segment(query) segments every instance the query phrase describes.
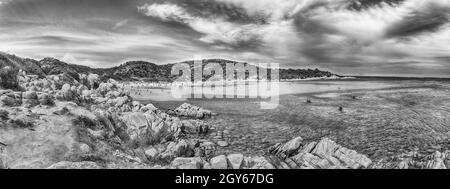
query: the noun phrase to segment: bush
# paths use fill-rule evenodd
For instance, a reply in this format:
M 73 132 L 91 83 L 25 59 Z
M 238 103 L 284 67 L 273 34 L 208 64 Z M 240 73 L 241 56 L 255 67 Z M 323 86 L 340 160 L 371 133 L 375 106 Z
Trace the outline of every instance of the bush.
M 34 127 L 34 126 L 33 122 L 29 121 L 30 120 L 18 119 L 13 119 L 15 120 L 10 120 L 10 123 L 14 129 L 15 128 L 30 129 Z
M 8 66 L 1 69 L 0 70 L 0 87 L 6 89 L 19 89 L 19 83 L 18 76 L 19 70 Z
M 97 124 L 95 120 L 91 120 L 91 119 L 85 116 L 78 116 L 73 120 L 73 124 L 80 127 L 84 129 L 96 129 Z
M 8 120 L 9 118 L 9 112 L 8 112 L 5 110 L 0 110 L 0 120 Z

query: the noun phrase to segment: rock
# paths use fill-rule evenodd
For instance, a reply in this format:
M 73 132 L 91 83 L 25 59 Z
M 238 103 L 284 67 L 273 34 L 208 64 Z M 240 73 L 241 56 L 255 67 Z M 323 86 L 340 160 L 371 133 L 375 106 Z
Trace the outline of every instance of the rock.
M 117 86 L 115 84 L 111 83 L 101 83 L 97 89 L 98 92 L 102 95 L 106 95 L 108 92 L 113 91 L 117 89 Z
M 401 169 L 408 169 L 409 168 L 408 163 L 407 161 L 403 161 L 399 163 L 398 168 Z
M 158 149 L 154 147 L 152 147 L 148 148 L 146 151 L 145 149 L 145 154 L 148 159 L 150 160 L 154 160 L 158 159 L 158 157 L 160 153 Z
M 245 160 L 247 163 L 247 164 L 251 165 L 250 169 L 275 169 L 275 168 L 266 158 L 262 157 L 254 157 L 252 158 L 248 158 Z
M 229 145 L 228 142 L 224 141 L 218 141 L 217 144 L 218 146 L 223 147 L 227 147 Z
M 143 112 L 151 111 L 156 112 L 154 111 L 159 110 L 152 104 L 148 104 L 144 106 L 139 110 Z
M 126 125 L 127 127 L 125 132 L 129 135 L 131 141 L 145 140 L 148 139 L 152 140 L 152 133 L 151 135 L 149 124 L 147 119 L 144 114 L 140 113 L 131 113 L 133 114 L 128 114 L 122 117 L 122 119 Z
M 244 158 L 245 157 L 241 154 L 231 154 L 227 156 L 227 158 L 230 164 L 233 169 L 240 169 L 242 165 Z
M 190 158 L 178 157 L 172 161 L 171 166 L 178 169 L 201 169 L 202 167 L 202 162 L 201 158 L 197 157 Z
M 117 97 L 119 98 L 115 99 L 115 103 L 116 107 L 120 107 L 128 103 L 129 101 L 130 103 L 130 101 L 129 97 L 125 96 L 123 97 Z
M 348 148 L 340 147 L 333 155 L 347 166 L 356 169 L 363 167 L 361 168 L 367 168 L 372 162 L 371 160 L 364 155 L 357 153 L 356 151 L 347 149 Z
M 325 138 L 324 138 L 317 144 L 312 152 L 312 153 L 317 155 L 322 156 L 332 155 L 340 146 L 335 143 L 336 142 L 329 140 L 331 139 Z
M 191 147 L 186 140 L 181 140 L 178 142 L 171 142 L 168 146 L 166 150 L 162 155 L 162 158 L 166 159 L 166 158 L 185 157 L 189 157 L 193 155 L 194 155 L 193 149 Z
M 38 98 L 37 93 L 34 91 L 27 91 L 23 93 L 23 97 L 24 99 L 37 100 Z
M 298 154 L 292 157 L 292 161 L 293 160 L 302 166 L 301 167 L 301 168 L 306 169 L 330 169 L 333 165 L 331 162 L 324 158 L 321 158 L 310 153 L 305 153 L 307 154 Z
M 204 135 L 209 133 L 209 126 L 204 122 L 200 120 L 184 120 L 182 121 L 183 131 L 187 134 L 191 134 Z
M 92 138 L 100 139 L 104 139 L 106 135 L 106 132 L 103 130 L 95 130 L 97 131 L 88 128 L 87 130 L 90 135 L 94 137 Z
M 121 95 L 120 92 L 116 91 L 112 91 L 108 92 L 105 96 L 107 98 L 116 98 L 120 96 Z
M 100 79 L 99 75 L 95 74 L 89 74 L 87 77 L 87 79 L 89 83 L 89 88 L 91 89 L 95 89 L 99 86 L 100 80 Z
M 0 101 L 1 105 L 8 106 L 14 106 L 16 104 L 16 100 L 13 98 L 6 95 L 4 95 L 0 97 Z
M 205 164 L 204 162 L 203 169 L 212 169 L 211 164 L 207 162 Z
M 215 155 L 216 150 L 215 145 L 215 143 L 211 142 L 204 142 L 202 143 L 201 143 L 199 148 L 201 149 L 202 153 L 202 155 L 208 159 L 214 157 Z
M 81 85 L 77 87 L 76 91 L 79 96 L 82 96 L 84 91 L 90 90 L 88 89 L 89 88 L 85 86 L 85 85 Z
M 13 93 L 13 91 L 8 89 L 9 90 L 4 90 L 0 89 L 0 96 L 1 96 Z
M 436 151 L 432 156 L 433 159 L 427 162 L 426 165 L 425 169 L 447 169 L 445 164 L 443 158 L 442 154 L 440 152 Z
M 211 168 L 214 169 L 226 169 L 228 168 L 228 164 L 227 157 L 224 155 L 220 155 L 215 157 L 210 160 Z
M 167 118 L 164 120 L 158 115 L 154 113 L 148 113 L 134 112 L 132 113 L 128 113 L 124 114 L 121 118 L 126 126 L 125 132 L 129 135 L 131 140 L 139 141 L 145 143 L 152 144 L 166 140 L 171 139 L 176 136 L 180 129 L 178 125 Z
M 300 153 L 311 153 L 312 150 L 316 147 L 317 143 L 318 142 L 310 142 L 301 149 Z
M 90 152 L 91 152 L 91 148 L 86 144 L 82 143 L 79 148 L 80 148 L 81 153 L 86 154 Z
M 87 162 L 89 161 L 81 162 L 70 162 L 64 161 L 52 165 L 47 168 L 48 169 L 102 169 L 101 167 L 94 162 Z
M 41 93 L 43 94 L 38 95 L 38 100 L 41 105 L 54 105 L 54 97 L 46 93 Z
M 288 142 L 284 144 L 278 144 L 271 148 L 269 151 L 274 154 L 278 154 L 276 155 L 282 154 L 289 157 L 290 156 L 297 152 L 300 147 L 301 147 L 303 139 L 300 137 L 296 137 L 298 138 L 293 139 Z
M 177 115 L 181 117 L 186 117 L 198 119 L 202 119 L 207 117 L 211 117 L 212 116 L 212 112 L 208 110 L 186 103 L 184 103 L 176 109 L 174 110 Z
M 295 167 L 301 166 L 299 168 L 312 169 L 337 169 L 335 168 L 342 169 L 351 168 L 356 169 L 369 167 L 372 163 L 372 161 L 364 155 L 360 154 L 353 150 L 350 150 L 337 144 L 333 141 L 327 138 L 325 138 L 318 142 L 312 142 L 305 145 L 301 148 L 302 144 L 302 139 L 298 137 L 284 144 L 278 144 L 271 148 L 270 153 L 275 154 L 281 158 L 288 159 L 292 159 L 296 163 Z

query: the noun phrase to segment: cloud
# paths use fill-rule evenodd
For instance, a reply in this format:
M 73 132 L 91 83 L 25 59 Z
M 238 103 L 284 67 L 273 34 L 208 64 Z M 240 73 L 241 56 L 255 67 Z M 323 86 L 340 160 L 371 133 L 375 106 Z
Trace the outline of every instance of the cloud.
M 51 56 L 102 67 L 110 66 L 132 59 L 142 59 L 159 63 L 170 63 L 175 61 L 191 59 L 196 55 L 202 55 L 209 58 L 221 58 L 252 62 L 275 62 L 294 67 L 317 67 L 342 73 L 374 74 L 433 74 L 450 75 L 448 60 L 450 45 L 450 26 L 449 13 L 450 1 L 446 0 L 98 0 L 94 1 L 82 0 L 78 1 L 66 0 L 14 0 L 0 6 L 0 51 L 16 52 L 20 55 L 35 58 Z
M 130 20 L 128 19 L 124 19 L 126 20 L 123 20 L 117 23 L 113 26 L 112 30 L 116 30 L 126 25 Z
M 247 42 L 258 39 L 258 36 L 255 31 L 259 27 L 255 24 L 241 25 L 229 22 L 222 18 L 206 18 L 195 16 L 189 13 L 183 8 L 179 6 L 174 4 L 165 3 L 163 4 L 146 4 L 138 8 L 140 12 L 144 13 L 145 15 L 158 18 L 164 21 L 173 21 L 185 24 L 192 28 L 194 30 L 203 34 L 205 34 L 200 40 L 207 43 L 223 42 L 232 45 L 237 45 L 243 42 Z
M 186 25 L 193 30 L 202 34 L 198 40 L 216 47 L 218 45 L 223 47 L 228 46 L 235 49 L 245 47 L 253 52 L 260 51 L 271 54 L 275 53 L 279 56 L 286 57 L 292 56 L 293 51 L 300 45 L 296 43 L 299 41 L 293 24 L 293 20 L 277 19 L 272 19 L 268 20 L 264 23 L 257 22 L 247 24 L 243 23 L 227 21 L 228 15 L 220 15 L 198 16 L 190 12 L 186 9 L 176 4 L 164 3 L 163 4 L 155 3 L 153 4 L 148 4 L 138 7 L 139 11 L 147 16 L 159 19 L 166 22 L 178 22 Z

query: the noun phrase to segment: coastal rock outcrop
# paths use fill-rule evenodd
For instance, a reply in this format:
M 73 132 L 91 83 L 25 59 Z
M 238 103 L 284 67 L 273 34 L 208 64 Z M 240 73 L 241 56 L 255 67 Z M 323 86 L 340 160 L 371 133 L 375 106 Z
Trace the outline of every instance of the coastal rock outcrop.
M 206 117 L 210 117 L 214 114 L 210 111 L 187 103 L 184 103 L 176 109 L 174 111 L 177 116 L 190 118 L 199 119 L 208 118 Z
M 367 168 L 373 163 L 370 159 L 364 155 L 360 154 L 353 150 L 348 149 L 337 144 L 333 141 L 327 138 L 323 138 L 322 141 L 303 144 L 301 138 L 296 138 L 284 144 L 278 144 L 272 147 L 269 152 L 281 158 L 282 160 L 287 161 L 288 166 L 292 168 L 319 169 L 345 169 L 349 168 L 354 169 Z
M 450 150 L 448 150 L 443 152 L 437 151 L 431 154 L 423 154 L 416 152 L 411 152 L 402 154 L 392 157 L 385 158 L 373 164 L 370 168 L 377 169 L 450 169 Z

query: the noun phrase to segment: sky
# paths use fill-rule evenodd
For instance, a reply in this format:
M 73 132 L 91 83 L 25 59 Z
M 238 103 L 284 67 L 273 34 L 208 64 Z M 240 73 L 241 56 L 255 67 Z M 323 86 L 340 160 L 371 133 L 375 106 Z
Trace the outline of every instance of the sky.
M 53 57 L 67 62 L 95 67 L 108 67 L 115 66 L 130 60 L 141 60 L 162 64 L 202 58 L 218 58 L 255 63 L 279 63 L 281 67 L 304 68 L 319 68 L 346 75 L 410 76 L 431 77 L 450 77 L 450 0 L 444 0 L 0 0 L 0 51 L 36 59 Z

